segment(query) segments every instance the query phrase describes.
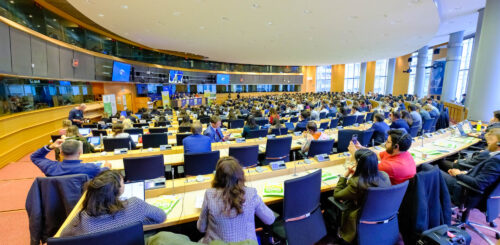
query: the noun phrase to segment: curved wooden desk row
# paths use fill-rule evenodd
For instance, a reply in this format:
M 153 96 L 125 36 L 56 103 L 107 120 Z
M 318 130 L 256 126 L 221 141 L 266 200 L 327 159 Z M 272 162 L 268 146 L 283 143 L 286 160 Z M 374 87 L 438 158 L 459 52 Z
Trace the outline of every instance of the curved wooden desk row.
M 91 162 L 111 160 L 116 160 L 131 157 L 136 157 L 156 155 L 161 154 L 165 155 L 182 154 L 184 151 L 182 146 L 174 146 L 170 149 L 166 150 L 160 150 L 159 148 L 155 148 L 151 151 L 148 149 L 141 149 L 131 150 L 124 154 L 120 154 L 116 155 L 112 152 L 102 153 L 94 153 L 82 154 L 80 158 L 83 162 Z M 248 139 L 244 142 L 240 143 L 236 143 L 235 141 L 226 142 L 212 143 L 212 150 L 220 150 L 227 149 L 231 147 L 245 146 L 254 145 L 263 145 L 267 142 L 267 138 L 261 139 L 258 138 L 254 139 Z M 338 129 L 330 129 L 325 131 L 325 133 L 332 135 L 335 140 L 337 140 Z M 348 127 L 345 127 L 345 129 L 353 129 L 364 130 L 370 127 L 368 124 L 364 124 L 357 127 L 352 126 Z M 242 129 L 229 129 L 223 134 L 232 133 L 241 133 Z M 292 134 L 293 139 L 295 140 L 303 138 L 303 136 L 296 136 Z M 300 145 L 299 147 L 293 149 L 300 149 Z M 287 137 L 285 136 L 276 136 L 279 137 Z M 169 143 L 173 143 L 169 139 Z
M 144 226 L 144 230 L 149 230 L 161 228 L 194 221 L 198 219 L 201 210 L 195 204 L 203 199 L 204 193 L 206 189 L 211 187 L 211 182 L 214 174 L 204 175 L 206 180 L 202 182 L 196 182 L 193 177 L 170 180 L 166 180 L 166 187 L 146 191 L 146 199 L 157 197 L 163 195 L 177 195 L 181 198 L 179 202 L 169 214 L 166 221 L 160 224 Z M 256 188 L 260 196 L 263 196 L 263 190 L 265 185 L 269 183 L 282 183 L 286 180 L 305 175 L 316 169 L 322 169 L 323 173 L 330 173 L 334 175 L 342 174 L 346 171 L 345 163 L 348 158 L 341 154 L 330 155 L 330 161 L 320 162 L 313 160 L 311 164 L 306 164 L 301 160 L 286 163 L 287 168 L 281 170 L 273 171 L 267 166 L 262 166 L 266 170 L 260 173 L 256 172 L 255 168 L 245 169 L 246 184 L 247 186 Z M 418 139 L 414 142 L 410 151 L 414 156 L 417 165 L 432 162 L 454 154 L 480 141 L 474 138 L 451 137 L 451 132 L 447 131 L 446 133 L 439 135 L 434 135 L 432 138 Z M 82 206 L 83 196 L 82 197 L 59 230 L 55 237 L 58 237 L 63 228 L 77 215 Z M 337 185 L 338 177 L 330 180 L 322 181 L 321 190 L 323 192 L 331 190 Z M 440 151 L 441 153 L 437 155 L 430 155 L 424 158 L 418 153 L 425 150 L 431 150 Z M 277 197 L 263 197 L 264 203 L 269 204 L 279 202 L 283 198 Z M 453 145 L 453 149 L 449 148 L 444 148 L 443 144 Z M 373 148 L 371 149 L 378 153 L 383 149 L 377 150 Z

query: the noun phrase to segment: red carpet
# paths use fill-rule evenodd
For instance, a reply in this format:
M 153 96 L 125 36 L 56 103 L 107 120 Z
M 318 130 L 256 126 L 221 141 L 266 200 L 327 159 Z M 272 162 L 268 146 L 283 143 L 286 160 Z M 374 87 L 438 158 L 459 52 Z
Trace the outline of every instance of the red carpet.
M 39 169 L 30 161 L 29 154 L 17 162 L 9 164 L 0 170 L 0 245 L 22 245 L 29 244 L 29 235 L 28 218 L 25 209 L 25 202 L 28 191 L 35 177 L 44 176 Z M 476 209 L 471 214 L 471 220 L 481 224 L 486 224 L 484 215 Z M 472 237 L 472 244 L 479 245 L 487 244 L 480 237 L 470 230 L 467 230 Z M 480 228 L 478 229 L 494 241 L 498 243 L 493 232 L 485 231 Z M 52 151 L 48 156 L 50 159 L 54 159 L 54 155 Z M 500 226 L 500 217 L 495 221 Z

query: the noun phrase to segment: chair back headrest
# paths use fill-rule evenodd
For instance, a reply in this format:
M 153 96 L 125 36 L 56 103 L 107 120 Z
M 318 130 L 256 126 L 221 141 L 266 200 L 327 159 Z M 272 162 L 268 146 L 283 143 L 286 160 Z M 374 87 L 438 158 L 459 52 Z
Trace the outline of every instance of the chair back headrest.
M 379 221 L 387 219 L 394 215 L 396 215 L 399 209 L 399 208 L 408 186 L 408 180 L 400 184 L 387 187 L 369 187 L 366 193 L 360 217 L 360 220 L 365 221 Z

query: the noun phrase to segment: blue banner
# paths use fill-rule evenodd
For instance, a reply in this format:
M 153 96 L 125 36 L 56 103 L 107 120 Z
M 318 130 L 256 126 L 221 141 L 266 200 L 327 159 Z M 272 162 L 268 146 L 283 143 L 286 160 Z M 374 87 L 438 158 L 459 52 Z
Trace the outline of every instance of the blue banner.
M 444 73 L 445 67 L 445 61 L 434 61 L 433 64 L 433 68 L 431 74 L 430 82 L 429 87 L 429 95 L 441 95 L 443 86 Z

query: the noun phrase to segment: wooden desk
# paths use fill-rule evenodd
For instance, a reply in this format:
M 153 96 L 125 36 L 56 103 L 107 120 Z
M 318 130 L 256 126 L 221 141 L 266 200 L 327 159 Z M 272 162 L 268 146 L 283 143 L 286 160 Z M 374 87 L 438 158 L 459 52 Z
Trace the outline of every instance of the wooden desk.
M 213 174 L 203 176 L 208 179 L 202 182 L 192 182 L 193 177 L 187 178 L 167 180 L 165 188 L 150 190 L 146 190 L 146 199 L 156 197 L 162 195 L 181 195 L 181 200 L 167 217 L 166 221 L 160 224 L 150 225 L 144 226 L 144 230 L 151 230 L 180 224 L 195 221 L 198 219 L 201 210 L 195 207 L 196 200 L 203 197 L 206 189 L 211 187 L 211 181 L 213 178 Z M 343 166 L 347 158 L 340 154 L 330 155 L 330 161 L 318 162 L 314 161 L 310 164 L 305 164 L 300 161 L 287 162 L 287 169 L 273 171 L 267 166 L 263 166 L 266 170 L 261 173 L 257 173 L 254 168 L 245 170 L 246 186 L 256 188 L 261 197 L 263 194 L 263 188 L 266 183 L 281 183 L 286 180 L 305 175 L 316 169 L 322 169 L 323 173 L 328 172 L 334 174 L 341 174 L 347 169 Z M 452 142 L 456 144 L 455 149 L 445 149 L 448 151 L 436 156 L 430 156 L 424 159 L 418 156 L 413 157 L 417 164 L 428 163 L 454 154 L 480 141 L 474 138 L 451 137 L 451 132 L 448 131 L 444 134 L 436 135 L 431 138 L 419 139 L 413 143 L 410 152 L 416 154 L 421 147 L 422 141 L 425 148 L 444 150 L 444 148 L 437 145 L 441 142 Z M 55 237 L 59 237 L 61 232 L 64 228 L 78 213 L 81 208 L 84 194 L 59 230 Z M 338 178 L 326 181 L 322 181 L 321 188 L 321 192 L 332 190 L 336 185 Z M 271 204 L 282 200 L 282 198 L 276 197 L 263 197 L 263 201 L 267 204 Z M 372 149 L 377 153 L 381 151 Z

